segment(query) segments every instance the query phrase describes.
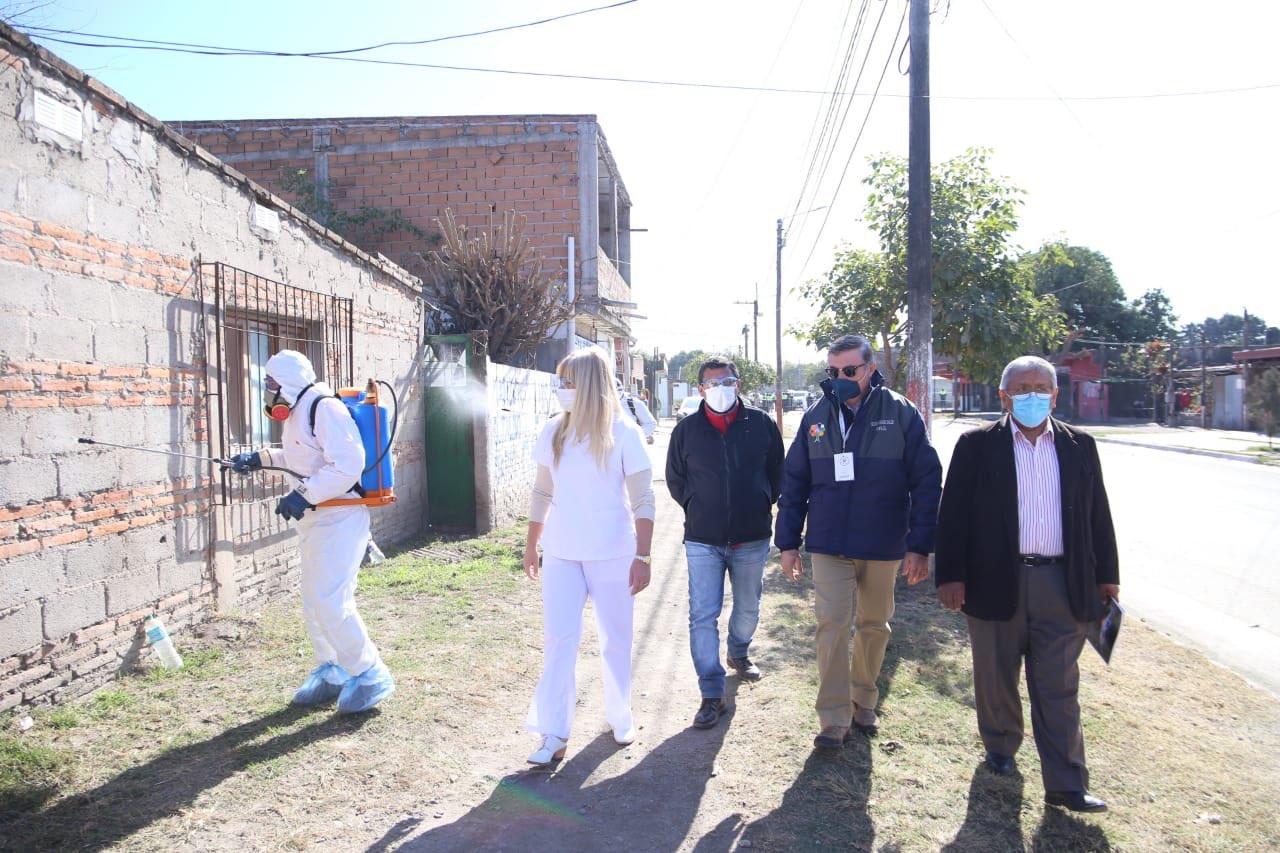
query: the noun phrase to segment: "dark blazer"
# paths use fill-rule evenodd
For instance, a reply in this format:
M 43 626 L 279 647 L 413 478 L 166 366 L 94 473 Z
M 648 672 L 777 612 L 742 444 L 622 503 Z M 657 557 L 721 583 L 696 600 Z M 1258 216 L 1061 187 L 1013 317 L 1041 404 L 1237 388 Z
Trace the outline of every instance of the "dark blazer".
M 963 612 L 978 619 L 1007 620 L 1014 616 L 1020 591 L 1019 541 L 1016 474 L 1012 443 L 1014 426 L 1007 414 L 996 423 L 967 432 L 957 442 L 947 474 L 941 504 L 936 546 L 935 583 L 962 582 L 966 584 Z M 1068 594 L 1073 614 L 1081 622 L 1097 621 L 1103 611 L 1096 586 L 1103 583 L 1119 584 L 1118 558 L 1114 530 L 1094 437 L 1054 419 L 1052 423 L 1059 466 L 1065 567 Z

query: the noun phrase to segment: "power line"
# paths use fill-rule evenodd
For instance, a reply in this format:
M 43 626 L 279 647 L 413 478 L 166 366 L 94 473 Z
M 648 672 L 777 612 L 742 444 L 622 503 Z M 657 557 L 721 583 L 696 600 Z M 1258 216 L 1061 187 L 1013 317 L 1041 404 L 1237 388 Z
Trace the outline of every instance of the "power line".
M 809 162 L 792 214 L 788 219 L 786 231 L 783 236 L 784 242 L 790 235 L 791 229 L 795 223 L 795 215 L 802 205 L 811 179 L 823 150 L 837 105 L 841 97 L 840 93 L 846 81 L 863 27 L 867 8 L 869 4 L 868 0 L 863 0 L 842 61 L 835 79 L 832 83 L 830 97 L 826 99 L 826 108 L 824 112 L 821 103 L 815 116 L 814 128 L 817 128 L 818 116 L 822 116 L 822 123 L 812 150 L 809 154 Z M 881 18 L 886 7 L 882 6 Z M 847 99 L 852 103 L 852 95 Z M 805 147 L 808 153 L 808 140 Z
M 802 159 L 809 159 L 809 164 L 797 203 L 792 215 L 788 218 L 788 233 L 790 228 L 791 221 L 796 215 L 816 158 L 817 145 L 811 153 L 809 146 L 815 142 L 815 134 L 818 130 L 819 120 L 823 116 L 822 103 L 820 101 L 804 145 Z M 847 6 L 836 43 L 836 50 L 832 59 L 832 67 L 829 76 L 832 90 L 838 90 L 840 77 L 836 71 L 844 69 L 844 63 L 836 63 L 841 55 L 840 46 L 843 40 L 853 6 L 851 1 Z M 859 22 L 867 4 L 865 0 L 859 13 Z M 859 24 L 855 23 L 855 32 Z M 846 63 L 848 55 L 846 51 Z
M 621 0 L 610 4 L 561 14 L 533 21 L 425 39 L 401 41 L 389 41 L 369 46 L 323 51 L 308 51 L 294 52 L 269 49 L 241 48 L 111 35 L 29 25 L 25 30 L 50 34 L 48 40 L 59 41 L 51 35 L 70 35 L 135 43 L 110 46 L 127 49 L 190 53 L 199 55 L 230 56 L 330 57 L 371 51 L 394 46 L 419 46 L 528 28 L 632 4 L 639 0 Z M 74 42 L 64 41 L 64 43 L 86 46 L 108 46 Z
M 846 121 L 853 105 L 853 99 L 849 98 L 846 104 L 830 148 L 827 153 L 814 186 L 814 196 L 812 200 L 816 201 L 837 146 L 839 136 L 842 132 Z M 855 91 L 860 83 L 871 55 L 888 3 L 884 3 L 881 8 L 881 14 L 877 20 L 854 83 Z M 830 205 L 834 203 L 834 197 L 829 204 L 826 216 L 830 217 Z M 802 234 L 807 223 L 801 223 L 799 230 Z M 868 107 L 868 113 L 874 101 L 874 97 Z M 894 47 L 898 43 L 895 36 Z M 852 147 L 856 148 L 857 139 Z
M 736 151 L 759 102 L 760 93 L 756 93 L 744 116 L 732 143 L 720 161 L 717 171 L 698 205 L 694 209 L 694 218 L 700 213 L 716 188 L 726 168 Z M 801 0 L 797 4 L 783 37 L 763 78 L 763 82 L 767 83 L 771 78 L 784 49 L 789 40 L 805 0 Z
M 226 55 L 317 59 L 396 67 L 400 67 L 592 82 L 605 82 L 668 87 L 794 95 L 828 95 L 833 94 L 825 89 L 757 85 L 554 72 L 378 59 L 367 57 L 310 54 L 306 53 L 291 55 L 280 52 L 233 52 Z M 1280 81 L 1248 85 L 1197 90 L 1074 96 L 943 95 L 931 94 L 929 100 L 954 101 L 1025 103 L 1057 100 L 1080 102 L 1098 102 L 1136 100 L 1152 100 L 1248 93 L 1280 89 Z M 84 42 L 31 33 L 32 37 L 38 40 L 83 47 L 127 49 L 131 45 Z M 886 93 L 880 96 L 907 100 L 910 94 Z M 864 97 L 868 95 L 854 91 L 841 91 L 834 94 Z M 171 52 L 201 55 L 200 51 L 174 48 Z
M 859 143 L 868 125 L 873 107 L 892 60 L 906 20 L 909 6 L 904 4 L 903 13 L 893 41 L 888 51 L 885 63 L 868 106 L 861 125 L 851 147 L 840 177 L 813 244 L 804 263 L 799 269 L 802 276 L 817 248 L 843 185 Z

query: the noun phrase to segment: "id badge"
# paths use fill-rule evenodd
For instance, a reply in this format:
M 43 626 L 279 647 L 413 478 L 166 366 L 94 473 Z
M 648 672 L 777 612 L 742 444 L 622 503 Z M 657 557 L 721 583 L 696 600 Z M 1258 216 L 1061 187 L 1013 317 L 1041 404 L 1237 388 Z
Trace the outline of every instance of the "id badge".
M 853 453 L 849 452 L 834 454 L 834 477 L 837 482 L 849 481 L 853 481 L 855 477 Z

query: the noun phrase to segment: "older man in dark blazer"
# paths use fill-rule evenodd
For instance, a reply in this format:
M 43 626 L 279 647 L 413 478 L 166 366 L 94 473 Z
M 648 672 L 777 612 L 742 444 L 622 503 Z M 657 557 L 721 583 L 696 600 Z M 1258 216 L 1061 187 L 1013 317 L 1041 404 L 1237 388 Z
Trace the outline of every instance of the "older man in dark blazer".
M 954 450 L 943 493 L 936 547 L 936 582 L 941 603 L 966 614 L 970 633 L 978 727 L 987 751 L 985 761 L 991 771 L 1004 775 L 1014 772 L 1014 756 L 1023 739 L 1022 707 L 1018 689 L 1021 664 L 1025 658 L 1034 737 L 1041 761 L 1046 803 L 1078 811 L 1105 811 L 1105 802 L 1090 795 L 1078 701 L 1079 659 L 1089 624 L 1102 618 L 1107 597 L 1119 597 L 1118 559 L 1113 526 L 1094 438 L 1049 416 L 1057 397 L 1056 372 L 1049 362 L 1033 356 L 1011 361 L 1001 378 L 1000 397 L 1007 414 L 998 422 L 963 434 Z

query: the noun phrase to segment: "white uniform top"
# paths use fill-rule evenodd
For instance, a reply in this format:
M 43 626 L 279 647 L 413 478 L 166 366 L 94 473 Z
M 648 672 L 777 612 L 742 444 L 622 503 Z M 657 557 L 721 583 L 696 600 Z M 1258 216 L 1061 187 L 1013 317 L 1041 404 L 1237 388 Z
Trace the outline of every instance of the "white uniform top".
M 554 493 L 541 541 L 545 553 L 565 560 L 594 561 L 634 555 L 636 547 L 633 512 L 626 486 L 626 476 L 651 469 L 651 464 L 640 430 L 627 413 L 613 422 L 613 444 L 605 468 L 600 468 L 590 450 L 589 443 L 567 437 L 558 466 L 554 460 L 552 441 L 554 433 L 564 414 L 546 422 L 535 444 L 534 461 L 550 469 L 554 484 Z
M 634 404 L 635 412 L 635 419 L 647 439 L 656 431 L 657 422 L 643 399 L 633 395 L 627 394 L 622 397 L 622 404 L 624 412 L 629 416 L 631 412 L 630 406 Z
M 282 448 L 258 450 L 264 465 L 287 467 L 303 477 L 295 488 L 312 505 L 347 495 L 361 478 L 365 464 L 365 452 L 358 428 L 345 405 L 333 397 L 333 390 L 325 383 L 316 381 L 316 375 L 310 361 L 300 352 L 285 349 L 278 352 L 269 359 L 265 367 L 267 375 L 280 384 L 282 397 L 293 404 L 290 414 L 282 427 Z M 319 397 L 324 397 L 316 407 L 315 428 L 313 433 L 310 421 L 311 405 Z

